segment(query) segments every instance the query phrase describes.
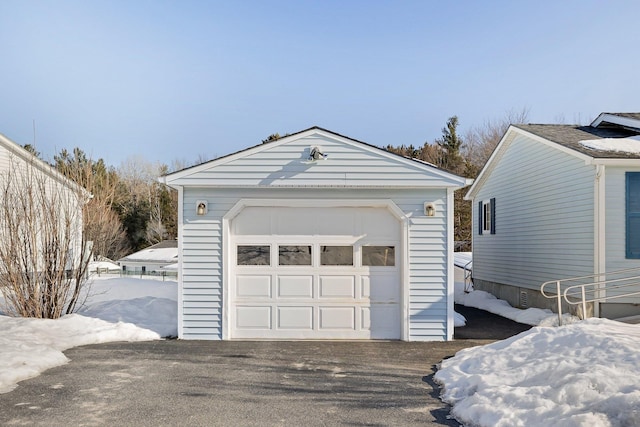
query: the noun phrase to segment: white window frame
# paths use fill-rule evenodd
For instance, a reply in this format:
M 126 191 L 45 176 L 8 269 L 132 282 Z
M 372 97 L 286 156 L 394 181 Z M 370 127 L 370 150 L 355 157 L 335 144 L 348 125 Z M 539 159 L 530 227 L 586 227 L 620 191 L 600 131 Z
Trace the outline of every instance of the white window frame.
M 483 234 L 491 234 L 491 217 L 492 219 L 491 210 L 491 204 L 490 200 L 482 201 L 482 228 Z

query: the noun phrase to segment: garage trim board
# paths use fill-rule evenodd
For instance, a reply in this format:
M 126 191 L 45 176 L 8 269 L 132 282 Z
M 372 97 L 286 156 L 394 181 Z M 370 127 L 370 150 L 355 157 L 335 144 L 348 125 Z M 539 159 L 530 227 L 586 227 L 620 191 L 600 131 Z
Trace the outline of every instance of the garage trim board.
M 392 201 L 386 200 L 254 200 L 240 200 L 223 220 L 223 240 L 230 242 L 225 248 L 225 293 L 228 297 L 224 318 L 228 319 L 223 337 L 227 339 L 406 339 L 405 295 L 407 224 L 406 216 Z M 292 262 L 286 257 L 292 250 L 305 252 L 303 259 Z M 342 254 L 342 258 L 331 257 L 331 252 Z M 343 223 L 337 231 L 335 222 Z

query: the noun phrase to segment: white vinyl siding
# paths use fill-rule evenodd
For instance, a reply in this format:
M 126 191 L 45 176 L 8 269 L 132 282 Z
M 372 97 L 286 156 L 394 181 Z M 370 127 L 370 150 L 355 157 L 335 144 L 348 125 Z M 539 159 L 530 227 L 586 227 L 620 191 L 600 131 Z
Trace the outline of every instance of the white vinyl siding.
M 474 230 L 478 230 L 478 200 L 497 199 L 495 216 L 498 230 L 495 235 L 475 233 L 473 241 L 474 265 L 473 278 L 509 285 L 538 289 L 543 282 L 554 279 L 591 274 L 594 269 L 594 190 L 595 169 L 576 157 L 529 139 L 518 134 L 505 151 L 475 196 L 473 207 Z
M 625 172 L 640 172 L 640 167 L 636 168 L 628 168 L 607 166 L 605 175 L 606 197 L 606 215 L 605 219 L 606 251 L 606 271 L 614 271 L 631 268 L 636 268 L 640 267 L 640 259 L 627 259 L 625 252 L 626 245 L 625 204 L 626 195 Z M 629 303 L 640 303 L 640 295 L 627 298 L 611 300 L 610 302 Z M 610 292 L 607 296 L 611 296 Z
M 4 171 L 9 170 L 10 166 L 10 155 L 8 151 L 2 147 L 0 147 L 0 171 Z
M 349 144 L 319 135 L 312 135 L 282 145 L 272 142 L 273 148 L 255 153 L 239 158 L 221 159 L 214 161 L 220 163 L 180 178 L 180 185 L 200 185 L 204 182 L 209 182 L 218 187 L 264 186 L 273 187 L 351 187 L 361 186 L 410 187 L 452 185 L 452 182 L 437 173 L 427 174 L 424 169 L 426 165 L 359 144 Z M 308 161 L 309 149 L 318 146 L 329 156 L 324 160 Z M 390 161 L 389 156 L 398 157 L 397 161 Z
M 227 189 L 185 188 L 184 193 L 184 218 L 182 240 L 182 281 L 183 327 L 181 339 L 222 339 L 223 300 L 222 289 L 222 218 L 240 199 L 344 199 L 350 201 L 357 199 L 391 199 L 409 218 L 408 246 L 410 251 L 408 263 L 409 285 L 405 288 L 408 293 L 409 340 L 445 340 L 447 336 L 447 258 L 446 219 L 450 214 L 447 210 L 446 189 L 416 190 L 388 190 L 366 189 L 336 191 L 329 189 Z M 208 200 L 208 215 L 198 217 L 195 212 L 196 200 Z M 436 217 L 425 217 L 423 212 L 425 200 L 436 204 Z
M 31 158 L 30 154 L 23 153 L 26 157 L 16 154 L 21 151 L 21 147 L 0 135 L 0 187 L 4 188 L 9 182 L 12 188 L 22 188 L 28 185 L 41 191 L 52 206 L 56 206 L 60 214 L 58 223 L 61 229 L 66 229 L 65 223 L 69 220 L 70 246 L 71 257 L 70 261 L 73 265 L 67 265 L 70 269 L 79 262 L 82 249 L 83 212 L 84 196 L 88 199 L 89 193 L 84 193 L 77 187 L 73 187 L 75 184 L 65 178 L 47 164 L 36 158 Z M 33 200 L 38 202 L 38 195 Z M 0 198 L 0 205 L 4 202 Z

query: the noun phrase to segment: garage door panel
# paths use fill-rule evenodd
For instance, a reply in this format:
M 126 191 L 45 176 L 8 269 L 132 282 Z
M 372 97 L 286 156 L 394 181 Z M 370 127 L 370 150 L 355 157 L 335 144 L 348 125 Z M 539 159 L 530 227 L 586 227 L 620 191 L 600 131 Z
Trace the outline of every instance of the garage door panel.
M 233 221 L 233 231 L 234 235 L 266 235 L 271 234 L 271 217 L 270 213 L 255 207 L 248 207 L 243 210 L 235 221 Z
M 236 329 L 268 330 L 272 329 L 272 310 L 270 306 L 240 306 L 236 305 Z
M 306 330 L 310 331 L 313 330 L 313 306 L 298 306 L 294 307 L 286 306 L 278 307 L 278 318 L 277 323 L 278 329 L 293 329 Z
M 258 276 L 254 275 L 246 275 L 248 276 L 238 275 L 236 281 L 236 295 L 240 298 L 269 298 L 272 296 L 271 285 L 271 275 L 262 275 Z
M 368 237 L 378 239 L 393 239 L 397 237 L 399 230 L 399 225 L 396 219 L 385 209 L 369 209 L 366 214 L 359 218 L 362 229 L 365 230 Z
M 352 235 L 357 226 L 355 213 L 351 210 L 334 209 L 336 210 L 327 211 L 323 212 L 319 221 L 317 221 L 317 234 L 326 236 L 337 235 Z
M 321 306 L 319 309 L 319 330 L 325 330 L 329 329 L 334 330 L 355 330 L 356 326 L 355 322 L 356 318 L 355 313 L 356 308 L 354 307 Z
M 356 298 L 355 287 L 355 276 L 319 276 L 319 298 Z
M 340 207 L 328 208 L 252 207 L 243 209 L 232 221 L 231 258 L 234 265 L 230 273 L 229 305 L 230 337 L 237 339 L 401 339 L 401 269 L 403 253 L 400 249 L 400 223 L 385 208 L 362 208 Z M 377 251 L 384 250 L 388 257 L 375 257 Z
M 278 289 L 277 294 L 278 298 L 313 298 L 313 275 L 307 275 L 305 276 L 278 276 Z
M 306 209 L 297 210 L 285 209 L 281 209 L 277 211 L 276 220 L 276 227 L 275 234 L 282 235 L 307 235 L 313 233 L 314 222 L 310 220 L 310 216 Z
M 378 273 L 367 277 L 367 281 L 369 282 L 369 297 L 372 302 L 399 302 L 400 298 L 400 285 L 398 279 L 398 275 L 392 272 L 390 273 Z
M 400 315 L 397 304 L 375 304 L 375 303 L 370 306 L 369 310 L 370 312 L 367 317 L 369 321 L 369 329 L 371 333 L 371 339 L 392 339 L 397 338 L 400 334 Z

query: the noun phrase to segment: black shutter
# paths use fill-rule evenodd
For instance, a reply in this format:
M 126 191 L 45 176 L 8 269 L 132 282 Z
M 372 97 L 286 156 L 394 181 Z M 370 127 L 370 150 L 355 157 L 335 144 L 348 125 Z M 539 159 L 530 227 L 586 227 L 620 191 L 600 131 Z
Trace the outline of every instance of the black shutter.
M 491 197 L 490 201 L 491 221 L 491 234 L 496 234 L 496 222 L 495 203 L 496 199 Z
M 479 203 L 478 201 L 478 234 L 481 235 L 483 234 L 483 204 L 481 200 Z

